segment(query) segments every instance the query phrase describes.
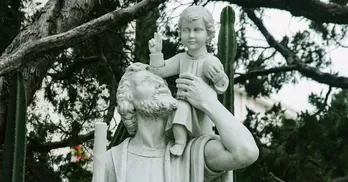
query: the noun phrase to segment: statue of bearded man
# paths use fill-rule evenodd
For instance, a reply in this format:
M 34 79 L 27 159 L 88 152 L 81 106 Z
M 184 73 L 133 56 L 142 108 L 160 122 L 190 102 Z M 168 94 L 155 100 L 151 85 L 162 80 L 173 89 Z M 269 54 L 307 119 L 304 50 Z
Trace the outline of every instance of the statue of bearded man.
M 117 92 L 118 109 L 124 123 L 132 137 L 126 139 L 120 144 L 107 151 L 106 156 L 106 163 L 105 182 L 207 182 L 223 182 L 232 181 L 231 176 L 231 170 L 247 167 L 257 160 L 259 151 L 251 134 L 245 126 L 239 121 L 218 101 L 216 97 L 210 97 L 214 92 L 203 80 L 191 74 L 181 74 L 179 79 L 176 80 L 177 86 L 179 90 L 177 95 L 185 99 L 194 107 L 201 110 L 211 118 L 220 134 L 220 136 L 213 135 L 196 137 L 188 141 L 184 153 L 180 156 L 175 156 L 170 153 L 170 149 L 174 144 L 173 140 L 167 137 L 165 133 L 166 121 L 175 109 L 177 104 L 177 100 L 173 98 L 169 89 L 164 80 L 160 77 L 150 72 L 148 65 L 140 63 L 134 63 L 127 68 L 125 73 L 121 79 Z

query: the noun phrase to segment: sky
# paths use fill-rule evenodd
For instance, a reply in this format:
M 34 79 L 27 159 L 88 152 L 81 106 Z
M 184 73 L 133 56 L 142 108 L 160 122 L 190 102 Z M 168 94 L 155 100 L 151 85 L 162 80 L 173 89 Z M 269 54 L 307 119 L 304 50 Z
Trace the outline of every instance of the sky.
M 321 91 L 325 95 L 328 89 L 327 85 L 320 84 L 316 82 L 309 79 L 303 80 L 298 83 L 294 85 L 292 84 L 288 84 L 284 85 L 282 89 L 278 93 L 270 95 L 274 99 L 280 101 L 287 106 L 297 111 L 301 111 L 306 109 L 313 110 L 313 108 L 308 102 L 308 96 L 311 92 L 319 94 Z M 266 27 L 270 32 L 277 40 L 281 40 L 284 35 L 292 35 L 300 30 L 308 29 L 308 22 L 303 18 L 296 17 L 292 17 L 290 13 L 284 11 L 276 10 L 267 10 L 264 17 L 263 21 Z M 348 76 L 348 64 L 345 58 L 347 50 L 344 48 L 336 48 L 328 51 L 328 55 L 332 58 L 332 65 L 326 69 L 322 70 L 328 72 L 337 72 L 341 76 Z M 227 3 L 216 3 L 216 4 L 207 6 L 208 10 L 209 8 L 213 14 L 215 20 L 218 21 L 220 12 L 222 8 L 228 5 Z M 250 38 L 257 39 L 263 38 L 259 32 L 255 31 L 250 34 Z M 48 0 L 34 0 L 34 2 L 42 2 L 42 6 Z M 175 12 L 173 12 L 173 16 L 178 15 L 181 10 L 179 9 Z M 179 1 L 173 1 L 172 7 L 177 6 Z M 188 2 L 188 0 L 182 0 L 179 2 L 183 3 Z M 347 43 L 348 46 L 348 40 Z

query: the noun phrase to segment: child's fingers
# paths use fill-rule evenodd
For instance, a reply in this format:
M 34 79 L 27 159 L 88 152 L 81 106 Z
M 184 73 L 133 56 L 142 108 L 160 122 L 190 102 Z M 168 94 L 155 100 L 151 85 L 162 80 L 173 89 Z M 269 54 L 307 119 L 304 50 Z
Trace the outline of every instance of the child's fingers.
M 152 47 L 154 46 L 154 40 L 152 39 L 150 40 L 149 41 L 149 46 Z
M 215 69 L 214 67 L 210 67 L 210 69 L 209 69 L 213 77 L 218 73 Z
M 212 71 L 213 70 L 208 70 L 208 74 L 211 80 L 213 78 L 214 76 L 214 75 Z
M 217 73 L 218 73 L 222 70 L 219 69 L 215 66 L 213 66 L 214 71 Z
M 161 39 L 158 33 L 156 31 L 155 33 L 155 40 L 156 42 L 160 42 L 161 40 Z

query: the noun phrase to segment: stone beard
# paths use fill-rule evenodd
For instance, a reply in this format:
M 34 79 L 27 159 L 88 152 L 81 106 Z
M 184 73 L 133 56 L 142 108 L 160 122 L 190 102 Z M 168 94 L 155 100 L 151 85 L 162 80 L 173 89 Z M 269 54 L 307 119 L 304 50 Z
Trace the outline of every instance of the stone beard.
M 136 111 L 145 116 L 158 117 L 165 117 L 169 115 L 177 107 L 177 103 L 178 101 L 169 94 L 162 95 L 159 91 L 159 89 L 157 89 L 154 94 L 153 98 L 145 100 L 137 101 L 138 100 L 133 100 L 133 104 Z

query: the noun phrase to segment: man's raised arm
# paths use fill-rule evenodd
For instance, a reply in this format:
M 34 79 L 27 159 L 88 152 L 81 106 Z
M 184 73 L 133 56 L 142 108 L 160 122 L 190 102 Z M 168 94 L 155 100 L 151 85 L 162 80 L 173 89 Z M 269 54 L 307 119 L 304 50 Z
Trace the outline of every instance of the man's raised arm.
M 212 170 L 217 171 L 232 170 L 246 167 L 250 165 L 256 161 L 259 155 L 259 151 L 254 139 L 252 135 L 249 130 L 218 101 L 217 100 L 207 105 L 205 112 L 211 119 L 214 123 L 219 133 L 221 140 L 212 140 L 207 143 L 205 149 L 205 158 L 207 166 Z
M 221 171 L 232 170 L 247 167 L 256 161 L 259 154 L 259 150 L 252 135 L 248 129 L 234 116 L 215 98 L 210 96 L 213 91 L 210 87 L 205 84 L 203 80 L 191 74 L 180 74 L 180 78 L 176 81 L 178 89 L 185 90 L 176 94 L 190 102 L 190 104 L 206 113 L 214 123 L 220 135 L 221 140 L 212 140 L 207 143 L 205 147 L 205 161 L 208 168 L 214 171 Z

